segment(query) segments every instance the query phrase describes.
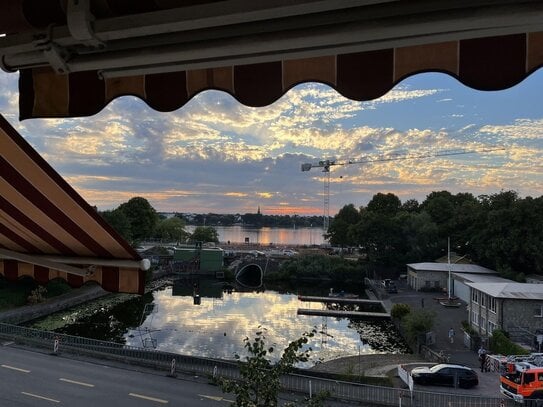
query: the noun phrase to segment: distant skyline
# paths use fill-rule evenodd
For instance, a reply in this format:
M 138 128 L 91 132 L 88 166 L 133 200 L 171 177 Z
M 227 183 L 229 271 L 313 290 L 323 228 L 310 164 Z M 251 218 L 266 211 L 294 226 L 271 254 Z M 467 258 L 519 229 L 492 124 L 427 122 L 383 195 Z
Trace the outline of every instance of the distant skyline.
M 272 105 L 260 108 L 245 107 L 228 94 L 217 91 L 204 91 L 179 110 L 169 113 L 156 112 L 136 97 L 124 97 L 113 101 L 99 114 L 87 118 L 18 120 L 17 74 L 0 73 L 0 112 L 26 139 L 88 202 L 101 210 L 112 209 L 135 196 L 145 197 L 159 212 L 226 213 L 255 213 L 259 206 L 263 214 L 296 215 L 323 215 L 323 173 L 317 168 L 301 173 L 300 164 L 325 159 L 348 159 L 394 153 L 402 154 L 455 149 L 477 149 L 498 145 L 506 148 L 499 152 L 332 167 L 329 214 L 334 215 L 345 204 L 363 206 L 378 192 L 397 194 L 402 201 L 413 198 L 422 201 L 431 191 L 470 192 L 476 195 L 497 193 L 503 190 L 516 190 L 521 197 L 543 195 L 543 70 L 539 69 L 520 84 L 504 91 L 482 92 L 466 87 L 450 76 L 436 73 L 419 74 L 406 79 L 381 98 L 366 102 L 350 101 L 326 85 L 312 83 L 297 86 Z

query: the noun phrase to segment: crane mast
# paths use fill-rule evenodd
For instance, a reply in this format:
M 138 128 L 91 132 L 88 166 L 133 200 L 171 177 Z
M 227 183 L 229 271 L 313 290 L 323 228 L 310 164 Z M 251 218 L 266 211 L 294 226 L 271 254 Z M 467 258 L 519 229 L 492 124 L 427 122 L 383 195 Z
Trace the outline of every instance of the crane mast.
M 354 164 L 362 164 L 376 162 L 381 162 L 406 160 L 439 157 L 498 151 L 505 150 L 505 147 L 487 147 L 489 148 L 471 149 L 444 150 L 431 152 L 404 154 L 400 154 L 380 155 L 375 157 L 367 156 L 356 159 L 340 160 L 330 160 L 332 159 L 321 160 L 315 163 L 305 163 L 301 164 L 301 172 L 309 171 L 313 168 L 321 168 L 324 174 L 323 187 L 323 228 L 325 235 L 328 231 L 330 218 L 329 209 L 330 211 L 330 176 L 331 166 L 342 166 Z

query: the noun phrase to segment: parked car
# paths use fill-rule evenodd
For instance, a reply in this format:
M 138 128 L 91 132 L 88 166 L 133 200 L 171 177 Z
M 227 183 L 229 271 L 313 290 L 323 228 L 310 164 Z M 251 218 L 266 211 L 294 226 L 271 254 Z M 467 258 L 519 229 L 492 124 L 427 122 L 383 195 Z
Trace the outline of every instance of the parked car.
M 385 288 L 386 289 L 392 281 L 391 279 L 383 279 L 381 283 L 383 288 Z
M 452 364 L 438 364 L 431 367 L 419 367 L 412 369 L 411 373 L 414 383 L 424 385 L 455 386 L 455 381 L 457 381 L 458 386 L 464 388 L 469 388 L 478 385 L 478 377 L 476 372 L 470 368 L 465 366 Z
M 398 293 L 397 287 L 395 283 L 394 282 L 390 282 L 392 283 L 389 283 L 386 289 L 387 292 L 390 293 Z

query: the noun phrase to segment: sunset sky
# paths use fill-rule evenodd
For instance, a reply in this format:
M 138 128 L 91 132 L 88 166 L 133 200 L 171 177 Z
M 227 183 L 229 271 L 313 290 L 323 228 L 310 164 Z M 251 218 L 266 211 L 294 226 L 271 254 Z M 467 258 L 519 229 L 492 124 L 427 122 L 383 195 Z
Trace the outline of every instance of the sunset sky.
M 301 163 L 330 159 L 378 158 L 382 154 L 417 154 L 454 149 L 479 149 L 491 146 L 505 147 L 502 151 L 486 153 L 332 167 L 329 210 L 332 215 L 345 204 L 365 205 L 376 192 L 395 193 L 403 201 L 412 198 L 422 201 L 432 191 L 470 192 L 476 195 L 497 193 L 503 190 L 516 190 L 521 197 L 543 195 L 543 68 L 539 70 L 512 89 L 495 92 L 481 92 L 466 87 L 453 78 L 442 74 L 422 74 L 408 78 L 383 97 L 370 102 L 357 102 L 346 99 L 329 87 L 317 83 L 298 85 L 269 107 L 250 108 L 240 104 L 230 95 L 216 91 L 205 91 L 176 112 L 158 113 L 136 97 L 123 97 L 112 102 L 101 112 L 93 117 L 70 119 L 30 119 L 19 123 L 18 110 L 17 74 L 0 73 L 0 110 L 7 119 L 54 168 L 91 204 L 102 210 L 114 208 L 134 196 L 144 196 L 157 210 L 166 212 L 227 213 L 256 212 L 258 205 L 264 214 L 323 215 L 323 173 L 317 169 L 301 173 Z

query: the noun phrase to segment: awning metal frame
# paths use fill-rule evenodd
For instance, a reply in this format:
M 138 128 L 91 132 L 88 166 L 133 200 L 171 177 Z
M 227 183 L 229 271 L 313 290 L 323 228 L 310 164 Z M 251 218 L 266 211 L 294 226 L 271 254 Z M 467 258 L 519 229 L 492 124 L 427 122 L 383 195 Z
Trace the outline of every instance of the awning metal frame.
M 40 266 L 78 276 L 88 277 L 93 275 L 97 266 L 108 266 L 132 268 L 146 271 L 150 268 L 150 263 L 148 259 L 144 259 L 140 261 L 126 260 L 90 258 L 43 255 L 31 255 L 0 248 L 0 259 L 9 259 Z M 83 265 L 85 267 L 75 267 L 71 265 Z
M 111 77 L 210 68 L 332 55 L 466 39 L 543 31 L 543 2 L 534 0 L 464 0 L 460 1 L 446 0 L 396 1 L 384 0 L 351 0 L 339 2 L 312 0 L 254 2 L 245 0 L 232 0 L 146 13 L 95 20 L 89 9 L 89 0 L 68 0 L 67 25 L 50 27 L 49 31 L 36 34 L 24 33 L 0 37 L 0 67 L 9 72 L 27 68 L 51 66 L 59 73 L 99 71 L 103 77 Z

